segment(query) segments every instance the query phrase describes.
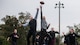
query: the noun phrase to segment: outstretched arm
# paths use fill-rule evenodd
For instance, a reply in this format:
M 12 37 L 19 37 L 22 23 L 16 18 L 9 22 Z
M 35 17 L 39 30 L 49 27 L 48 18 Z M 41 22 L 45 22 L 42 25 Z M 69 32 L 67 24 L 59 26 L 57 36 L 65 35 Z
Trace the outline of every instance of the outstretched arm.
M 41 30 L 42 28 L 42 17 L 43 15 L 42 10 L 42 6 L 40 6 L 40 8 L 41 12 L 40 10 L 41 18 Z
M 9 38 L 8 36 L 7 41 L 9 41 L 10 37 Z
M 30 23 L 26 23 L 21 25 L 24 27 L 30 25 L 28 24 Z
M 26 23 L 25 24 L 21 24 L 21 26 L 25 27 L 29 25 L 30 20 L 26 20 Z
M 39 8 L 37 8 L 36 16 L 33 18 L 36 20 L 38 16 Z
M 80 36 L 75 33 L 76 38 L 77 37 L 80 37 Z
M 11 36 L 12 36 L 12 34 L 8 36 L 7 41 L 9 41 Z
M 59 34 L 59 32 L 55 31 L 55 33 Z

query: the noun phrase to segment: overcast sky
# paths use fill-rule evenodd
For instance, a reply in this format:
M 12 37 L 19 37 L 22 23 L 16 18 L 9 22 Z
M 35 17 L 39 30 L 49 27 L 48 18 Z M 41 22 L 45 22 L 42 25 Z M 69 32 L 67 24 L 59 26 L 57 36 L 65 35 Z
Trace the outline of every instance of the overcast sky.
M 79 24 L 80 22 L 80 7 L 79 3 L 80 5 L 80 0 L 43 0 L 45 3 L 45 5 L 43 5 L 43 15 L 45 16 L 48 23 L 49 24 L 50 22 L 51 25 L 49 29 L 49 31 L 51 27 L 52 27 L 56 28 L 54 29 L 58 31 L 58 20 L 59 22 L 58 18 L 59 14 L 58 16 L 58 9 L 53 8 L 55 7 L 55 3 L 59 3 L 59 1 L 62 3 L 64 3 L 64 7 L 66 8 L 62 9 L 61 10 L 61 32 L 68 32 L 69 31 L 67 27 L 65 27 L 69 25 L 72 26 L 75 24 Z M 17 14 L 20 12 L 26 12 L 26 11 L 30 12 L 33 17 L 34 17 L 36 12 L 36 8 L 39 8 L 40 7 L 40 3 L 38 3 L 42 0 L 0 0 L 0 19 L 4 17 L 7 15 L 15 15 L 16 17 L 20 16 Z M 37 29 L 40 29 L 40 14 L 39 12 L 38 21 L 38 25 Z M 4 23 L 0 20 L 0 24 Z

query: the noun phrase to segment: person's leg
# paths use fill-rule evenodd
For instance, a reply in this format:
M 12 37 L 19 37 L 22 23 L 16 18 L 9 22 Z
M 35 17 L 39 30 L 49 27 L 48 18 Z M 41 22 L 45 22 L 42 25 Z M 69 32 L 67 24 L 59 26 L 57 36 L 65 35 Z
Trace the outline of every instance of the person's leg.
M 13 45 L 13 42 L 11 42 L 11 45 Z
M 31 35 L 33 35 L 32 40 L 32 45 L 34 45 L 35 41 L 35 36 L 36 32 L 32 32 L 34 33 Z
M 76 45 L 72 43 L 71 43 L 68 45 Z
M 13 41 L 12 42 L 11 41 L 12 45 L 17 45 L 17 43 Z
M 52 40 L 51 38 L 50 45 L 55 45 L 55 39 L 53 38 Z
M 17 45 L 17 42 L 14 42 L 14 45 Z
M 43 45 L 43 41 L 44 37 L 43 32 L 42 30 L 40 33 L 40 45 Z
M 53 40 L 52 38 L 50 45 L 53 45 Z
M 53 40 L 53 45 L 55 45 L 56 41 L 55 37 Z
M 27 35 L 27 45 L 30 45 L 30 39 L 31 35 L 32 35 L 30 31 L 29 31 Z
M 46 34 L 46 29 L 41 29 L 40 36 L 40 45 L 44 45 L 43 44 L 44 37 L 48 34 Z

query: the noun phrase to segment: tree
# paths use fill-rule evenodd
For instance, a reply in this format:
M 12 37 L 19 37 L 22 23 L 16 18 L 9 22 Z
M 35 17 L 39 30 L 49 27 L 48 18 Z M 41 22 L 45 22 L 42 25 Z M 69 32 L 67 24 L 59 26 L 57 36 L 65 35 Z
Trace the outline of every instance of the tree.
M 80 35 L 80 24 L 76 25 L 74 25 L 74 27 L 76 34 Z M 77 39 L 76 37 L 78 44 L 80 45 L 80 38 Z
M 26 23 L 26 19 L 27 21 L 30 17 L 30 13 L 29 12 L 25 13 L 21 12 L 18 14 L 20 15 L 19 18 L 19 23 Z
M 6 43 L 1 45 L 7 45 L 7 43 L 9 44 L 8 45 L 11 43 L 7 42 L 6 40 L 7 36 L 9 36 L 9 34 L 11 34 L 13 32 L 14 28 L 17 28 L 18 32 L 19 36 L 20 34 L 20 39 L 18 40 L 18 44 L 20 45 L 24 45 L 22 44 L 26 45 L 26 33 L 27 35 L 26 31 L 30 28 L 29 27 L 25 27 L 21 26 L 20 28 L 19 24 L 22 23 L 26 23 L 26 20 L 28 20 L 30 16 L 30 13 L 26 12 L 28 13 L 24 13 L 20 12 L 19 15 L 18 20 L 15 16 L 11 16 L 7 15 L 1 19 L 5 24 L 1 24 L 0 27 L 1 28 L 3 29 L 0 31 L 0 32 L 3 31 L 3 33 L 4 31 L 3 36 L 1 32 L 0 38 L 1 40 L 0 41 L 3 42 L 5 41 L 5 42 Z M 4 38 L 3 39 L 3 37 L 4 37 Z M 4 40 L 4 41 L 3 41 L 3 40 Z

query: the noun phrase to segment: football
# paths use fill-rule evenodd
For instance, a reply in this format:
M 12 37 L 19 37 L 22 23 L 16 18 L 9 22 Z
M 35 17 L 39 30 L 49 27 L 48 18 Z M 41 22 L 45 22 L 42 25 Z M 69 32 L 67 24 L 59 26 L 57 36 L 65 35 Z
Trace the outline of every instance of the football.
M 43 5 L 45 3 L 42 1 L 39 3 Z

